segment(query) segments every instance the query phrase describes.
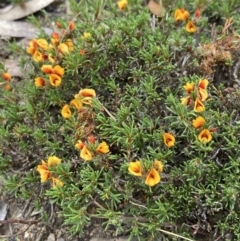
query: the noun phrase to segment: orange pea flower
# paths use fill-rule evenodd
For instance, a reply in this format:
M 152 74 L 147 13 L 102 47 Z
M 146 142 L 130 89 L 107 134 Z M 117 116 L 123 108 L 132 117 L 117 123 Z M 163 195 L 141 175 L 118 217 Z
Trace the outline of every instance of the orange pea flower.
M 118 3 L 118 8 L 121 10 L 123 10 L 127 7 L 128 3 L 128 1 L 126 0 L 120 0 L 122 1 L 118 1 L 117 5 Z
M 174 18 L 176 22 L 181 21 L 187 21 L 190 15 L 188 11 L 183 8 L 179 9 L 176 9 L 174 14 Z
M 86 40 L 90 38 L 91 37 L 91 33 L 87 32 L 86 33 L 85 31 L 81 37 L 82 40 Z
M 197 118 L 192 121 L 193 126 L 197 129 L 201 128 L 206 122 L 204 118 L 200 116 L 197 117 Z
M 35 78 L 35 86 L 38 87 L 42 87 L 46 85 L 45 81 L 42 77 L 39 77 Z
M 81 89 L 78 94 L 77 94 L 75 98 L 84 97 L 89 97 L 93 98 L 96 97 L 96 93 L 94 89 L 89 89 L 85 88 L 87 89 Z
M 197 112 L 203 112 L 205 109 L 205 107 L 199 98 L 196 98 L 194 105 L 194 111 Z
M 82 150 L 85 145 L 84 142 L 83 142 L 80 140 L 79 139 L 75 145 L 76 148 L 80 150 Z
M 48 50 L 49 46 L 47 41 L 44 39 L 37 39 L 37 44 L 40 48 L 44 50 Z
M 175 138 L 172 134 L 168 133 L 164 133 L 163 136 L 164 142 L 166 146 L 170 148 L 170 147 L 174 146 L 175 142 Z
M 192 81 L 191 83 L 187 82 L 186 85 L 183 86 L 183 88 L 188 92 L 186 93 L 191 94 L 192 91 L 194 91 L 194 84 Z
M 74 49 L 74 45 L 71 39 L 67 39 L 65 43 L 67 45 L 69 53 L 70 51 L 71 53 Z
M 64 68 L 63 69 L 60 65 L 56 65 L 53 69 L 53 73 L 59 75 L 57 76 L 63 77 L 65 71 Z
M 69 107 L 69 105 L 65 104 L 62 109 L 61 112 L 62 116 L 66 119 L 69 119 L 71 116 L 71 111 Z
M 70 105 L 74 107 L 78 110 L 80 110 L 81 109 L 83 105 L 81 100 L 77 98 L 76 98 L 72 100 L 71 99 Z
M 75 25 L 74 21 L 70 21 L 69 25 L 69 29 L 72 31 L 74 31 L 75 27 Z
M 3 79 L 7 81 L 11 81 L 11 77 L 12 78 L 10 74 L 11 73 L 5 72 L 2 74 Z
M 60 76 L 56 74 L 50 74 L 49 77 L 50 84 L 55 87 L 59 87 L 61 84 L 62 80 Z
M 52 65 L 42 65 L 41 70 L 46 74 L 50 74 L 54 73 L 54 71 Z
M 191 100 L 191 97 L 189 96 L 187 97 L 185 97 L 181 98 L 181 104 L 186 106 L 190 104 Z
M 87 161 L 91 161 L 93 159 L 93 155 L 92 154 L 89 150 L 85 144 L 80 153 L 80 157 L 84 160 Z
M 163 172 L 163 163 L 161 161 L 157 160 L 155 160 L 153 165 L 154 169 L 155 169 L 159 172 Z
M 159 183 L 161 179 L 158 171 L 154 168 L 152 168 L 148 174 L 145 180 L 145 184 L 149 186 L 154 186 Z
M 58 48 L 59 52 L 63 54 L 64 55 L 69 53 L 69 47 L 66 45 L 68 44 L 62 43 L 58 45 Z
M 62 187 L 64 184 L 62 181 L 57 178 L 53 177 L 52 178 L 53 188 L 56 188 L 58 186 Z
M 103 143 L 100 143 L 96 150 L 98 153 L 105 154 L 109 152 L 109 147 L 106 142 L 101 142 Z
M 202 130 L 202 131 L 198 136 L 199 141 L 206 143 L 210 142 L 212 140 L 212 136 L 210 131 L 207 129 L 206 129 Z
M 130 162 L 129 165 L 128 170 L 132 175 L 137 176 L 142 176 L 142 171 L 141 162 L 139 161 L 135 161 L 137 162 Z
M 187 32 L 192 33 L 196 32 L 197 30 L 196 26 L 194 25 L 192 21 L 189 21 L 186 26 L 186 30 Z

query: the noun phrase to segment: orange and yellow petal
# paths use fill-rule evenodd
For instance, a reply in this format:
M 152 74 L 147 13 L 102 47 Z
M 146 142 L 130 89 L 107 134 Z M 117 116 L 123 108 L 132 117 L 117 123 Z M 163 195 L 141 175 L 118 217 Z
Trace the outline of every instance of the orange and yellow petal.
M 65 71 L 64 68 L 63 69 L 60 65 L 56 65 L 53 69 L 54 74 L 56 74 L 61 77 L 63 77 Z
M 87 161 L 91 161 L 93 158 L 92 154 L 89 150 L 86 145 L 82 148 L 82 149 L 80 153 L 80 157 L 84 160 Z
M 109 152 L 109 147 L 106 142 L 101 142 L 103 143 L 100 143 L 96 150 L 98 153 L 105 154 Z
M 50 74 L 54 73 L 52 65 L 42 65 L 41 70 L 46 74 Z
M 65 43 L 68 47 L 68 51 L 71 52 L 74 50 L 74 45 L 71 39 L 67 39 Z
M 61 163 L 61 159 L 55 156 L 50 156 L 48 159 L 47 163 L 49 167 L 55 166 Z
M 48 50 L 48 42 L 44 39 L 37 39 L 37 45 L 44 50 Z
M 79 139 L 75 145 L 76 148 L 80 150 L 82 150 L 85 145 L 84 142 L 83 142 L 80 140 Z
M 169 148 L 174 146 L 175 142 L 175 137 L 170 133 L 164 133 L 163 136 L 164 142 L 167 147 L 169 147 Z
M 210 142 L 212 140 L 212 136 L 211 132 L 207 129 L 203 129 L 205 130 L 202 130 L 200 134 L 198 136 L 199 141 L 206 143 Z
M 203 112 L 205 109 L 205 107 L 199 98 L 196 98 L 194 105 L 194 111 L 197 112 Z
M 62 80 L 60 76 L 56 74 L 50 74 L 49 77 L 50 84 L 55 87 L 59 87 L 61 84 Z
M 74 98 L 84 97 L 88 97 L 92 98 L 96 97 L 96 93 L 94 89 L 89 89 L 85 88 L 85 89 L 80 90 L 78 94 L 76 95 L 78 96 Z
M 192 33 L 196 32 L 197 30 L 196 26 L 194 25 L 192 21 L 189 21 L 186 26 L 186 30 L 187 32 Z
M 69 49 L 67 45 L 64 43 L 62 43 L 58 45 L 58 48 L 59 52 L 60 52 L 64 55 L 69 53 Z
M 189 95 L 193 90 L 194 92 L 194 84 L 192 81 L 191 83 L 187 82 L 186 85 L 183 86 L 183 87 L 187 92 Z
M 205 101 L 208 97 L 208 93 L 206 89 L 198 88 L 198 94 L 201 101 Z
M 190 96 L 186 97 L 181 98 L 181 104 L 186 106 L 190 104 L 191 98 Z
M 46 85 L 45 81 L 42 77 L 39 77 L 35 78 L 35 86 L 38 87 L 42 87 Z
M 159 160 L 155 160 L 153 166 L 158 172 L 163 172 L 163 163 L 160 161 Z
M 76 99 L 71 100 L 70 105 L 77 109 L 78 110 L 80 110 L 81 109 L 83 105 L 82 101 L 78 98 L 74 98 Z
M 52 178 L 53 188 L 56 188 L 58 186 L 62 187 L 64 184 L 60 179 L 53 177 Z
M 209 83 L 210 82 L 206 79 L 201 79 L 198 84 L 198 88 L 205 89 L 206 89 Z
M 142 171 L 141 162 L 139 161 L 135 161 L 137 162 L 130 162 L 129 165 L 128 170 L 132 175 L 137 176 L 142 176 Z
M 192 121 L 193 126 L 197 129 L 201 128 L 206 122 L 204 118 L 202 116 L 198 116 L 197 118 Z
M 145 180 L 145 184 L 149 186 L 154 186 L 159 183 L 161 179 L 158 171 L 154 168 L 152 168 L 148 174 Z
M 36 50 L 33 55 L 33 60 L 36 62 L 40 62 L 44 61 L 44 57 L 42 53 L 37 50 Z
M 68 104 L 65 104 L 62 109 L 61 112 L 62 116 L 66 119 L 69 119 L 70 118 L 72 114 Z

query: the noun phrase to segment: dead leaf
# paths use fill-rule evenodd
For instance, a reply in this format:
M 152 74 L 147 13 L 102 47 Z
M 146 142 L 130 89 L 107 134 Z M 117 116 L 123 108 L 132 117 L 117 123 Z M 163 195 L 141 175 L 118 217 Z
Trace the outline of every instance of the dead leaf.
M 9 21 L 19 19 L 28 16 L 33 13 L 38 11 L 44 8 L 53 2 L 55 1 L 53 0 L 32 0 L 27 2 L 26 3 L 25 1 L 23 6 L 17 5 L 12 8 L 8 9 L 10 10 L 2 13 L 1 12 L 0 19 Z

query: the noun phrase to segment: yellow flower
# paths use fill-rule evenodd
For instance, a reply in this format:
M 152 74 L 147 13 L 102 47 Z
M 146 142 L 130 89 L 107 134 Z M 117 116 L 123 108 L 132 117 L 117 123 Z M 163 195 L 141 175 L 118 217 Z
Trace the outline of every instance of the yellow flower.
M 132 175 L 137 176 L 142 176 L 142 169 L 140 161 L 135 161 L 137 162 L 131 162 L 130 161 L 128 170 Z
M 145 184 L 151 186 L 153 186 L 159 183 L 161 179 L 159 174 L 157 170 L 154 168 L 152 168 L 148 174 L 145 180 Z
M 80 110 L 81 109 L 83 105 L 81 100 L 77 98 L 73 99 L 70 103 L 70 105 L 74 107 L 78 110 Z
M 50 170 L 49 172 L 48 167 L 45 161 L 42 160 L 42 165 L 38 165 L 37 167 L 37 171 L 39 172 L 41 180 L 41 182 L 45 182 L 49 179 L 50 175 Z
M 170 148 L 170 147 L 174 146 L 175 142 L 175 138 L 172 134 L 168 133 L 164 133 L 163 136 L 165 145 Z
M 200 116 L 197 117 L 197 118 L 192 121 L 193 126 L 197 129 L 201 128 L 206 122 L 204 118 Z
M 117 5 L 118 3 L 118 8 L 121 10 L 123 10 L 127 7 L 128 3 L 128 1 L 126 0 L 120 0 L 122 1 L 118 1 Z
M 101 142 L 103 143 L 100 143 L 96 150 L 98 153 L 104 154 L 109 152 L 109 147 L 106 142 Z
M 45 81 L 42 77 L 39 77 L 35 78 L 35 86 L 37 87 L 41 87 L 45 86 Z
M 65 104 L 62 109 L 61 112 L 62 116 L 66 119 L 69 119 L 71 116 L 71 111 L 69 107 L 69 105 Z
M 50 156 L 48 159 L 48 163 L 47 161 L 49 167 L 52 167 L 57 165 L 61 163 L 61 159 L 57 158 L 59 157 L 54 156 Z
M 187 92 L 189 95 L 193 90 L 194 92 L 194 84 L 192 81 L 191 83 L 187 82 L 186 85 L 183 86 L 183 87 Z
M 197 28 L 196 27 L 193 23 L 192 21 L 189 21 L 186 26 L 186 31 L 190 33 L 192 33 L 196 32 Z
M 158 172 L 163 172 L 163 163 L 160 161 L 159 160 L 155 160 L 153 166 Z
M 53 188 L 56 188 L 58 186 L 62 187 L 64 184 L 62 181 L 57 178 L 53 177 L 52 178 Z
M 61 84 L 62 80 L 60 76 L 56 74 L 50 74 L 49 76 L 50 84 L 55 87 L 59 87 Z
M 91 33 L 87 32 L 86 33 L 85 31 L 81 37 L 82 40 L 86 40 L 90 38 L 91 37 Z
M 92 154 L 89 150 L 85 144 L 80 153 L 80 157 L 86 161 L 91 161 L 93 158 Z
M 194 105 L 194 111 L 197 112 L 203 112 L 205 109 L 205 107 L 199 98 L 196 98 Z
M 202 130 L 202 131 L 198 136 L 199 141 L 206 143 L 210 142 L 212 140 L 212 136 L 209 130 L 207 129 L 206 129 Z

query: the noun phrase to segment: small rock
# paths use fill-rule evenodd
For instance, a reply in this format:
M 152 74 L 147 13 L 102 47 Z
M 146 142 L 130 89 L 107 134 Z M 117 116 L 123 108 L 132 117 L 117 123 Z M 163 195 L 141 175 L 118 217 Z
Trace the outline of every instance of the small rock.
M 55 241 L 55 235 L 52 233 L 51 232 L 47 239 L 47 241 Z

